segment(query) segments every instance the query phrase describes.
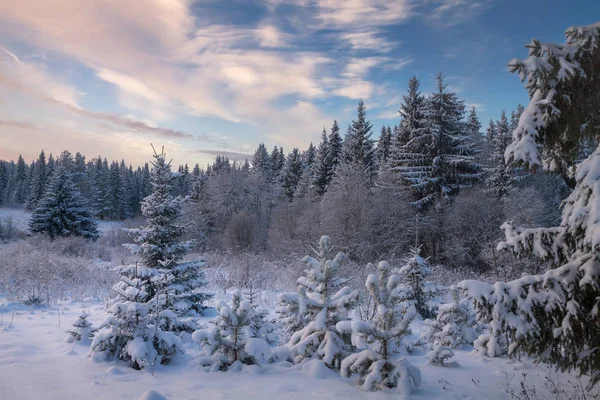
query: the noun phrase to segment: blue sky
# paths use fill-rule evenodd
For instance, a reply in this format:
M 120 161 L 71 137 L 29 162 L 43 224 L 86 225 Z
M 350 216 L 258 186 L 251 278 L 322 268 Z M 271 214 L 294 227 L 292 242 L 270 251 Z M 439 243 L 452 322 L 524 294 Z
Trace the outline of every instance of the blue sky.
M 21 153 L 30 161 L 42 148 L 55 154 L 64 149 L 140 164 L 149 158 L 150 143 L 163 144 L 176 163 L 206 163 L 219 153 L 240 159 L 253 152 L 258 142 L 282 146 L 289 151 L 294 146 L 306 147 L 310 141 L 318 141 L 321 130 L 337 119 L 343 131 L 353 117 L 358 100 L 363 98 L 377 133 L 382 125 L 399 123 L 397 110 L 410 75 L 418 75 L 424 94 L 432 90 L 434 74 L 442 70 L 449 86 L 469 105 L 476 105 L 484 128 L 490 117 L 497 117 L 502 108 L 510 110 L 528 98 L 517 76 L 509 74 L 505 65 L 514 57 L 527 57 L 525 46 L 533 37 L 543 41 L 563 42 L 567 26 L 592 24 L 600 15 L 600 1 L 549 1 L 449 0 L 265 0 L 261 1 L 115 0 L 58 0 L 53 2 L 0 0 L 0 158 L 11 159 Z

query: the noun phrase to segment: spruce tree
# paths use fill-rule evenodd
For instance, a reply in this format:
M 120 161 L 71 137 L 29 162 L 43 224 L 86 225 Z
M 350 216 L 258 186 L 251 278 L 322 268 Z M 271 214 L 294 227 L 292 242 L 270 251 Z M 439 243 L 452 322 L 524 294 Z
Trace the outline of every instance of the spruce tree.
M 423 318 L 435 318 L 437 305 L 431 301 L 441 294 L 441 288 L 426 279 L 432 273 L 427 260 L 420 256 L 420 248 L 412 248 L 409 256 L 404 259 L 405 264 L 401 268 L 399 272 L 403 284 L 399 287 L 401 300 L 414 304 L 417 311 Z
M 420 83 L 416 76 L 412 76 L 408 83 L 408 94 L 403 96 L 403 101 L 398 112 L 402 118 L 399 126 L 394 130 L 390 148 L 390 152 L 387 163 L 379 179 L 385 186 L 400 186 L 407 180 L 416 180 L 429 173 L 428 155 L 423 152 L 427 143 L 427 137 L 423 137 L 425 123 L 424 108 L 425 98 L 419 91 Z
M 294 296 L 287 296 L 281 299 L 288 303 L 299 302 L 294 308 L 298 309 L 301 316 L 306 318 L 307 324 L 291 335 L 288 345 L 291 353 L 296 363 L 309 358 L 319 358 L 330 368 L 339 368 L 341 360 L 348 354 L 348 344 L 336 329 L 337 322 L 348 320 L 348 314 L 358 300 L 359 293 L 344 285 L 349 280 L 339 277 L 339 270 L 346 257 L 342 252 L 332 258 L 333 247 L 328 236 L 321 236 L 318 250 L 313 250 L 317 258 L 306 256 L 303 260 L 307 267 L 305 271 L 306 275 L 298 279 L 300 297 Z
M 33 210 L 36 208 L 39 201 L 43 196 L 45 192 L 47 179 L 46 162 L 45 154 L 43 150 L 42 150 L 39 156 L 32 169 L 32 175 L 30 181 L 30 188 L 26 206 L 27 210 Z
M 204 307 L 203 302 L 211 297 L 200 290 L 207 284 L 201 269 L 204 261 L 180 262 L 193 243 L 181 240 L 187 226 L 178 223 L 183 213 L 182 207 L 188 198 L 174 197 L 171 192 L 173 181 L 170 162 L 166 161 L 164 150 L 159 153 L 155 151 L 151 174 L 152 193 L 142 201 L 142 212 L 147 222 L 146 226 L 136 229 L 126 229 L 136 243 L 124 245 L 139 256 L 141 263 L 117 268 L 122 278 L 112 289 L 117 295 L 109 310 L 112 315 L 102 324 L 92 343 L 92 351 L 103 352 L 108 356 L 128 361 L 134 369 L 152 369 L 157 361 L 164 364 L 169 363 L 172 356 L 180 349 L 181 341 L 177 333 L 183 331 L 191 332 L 197 327 L 184 316 L 197 316 Z
M 252 166 L 254 171 L 259 172 L 266 176 L 270 176 L 272 169 L 271 159 L 264 143 L 260 143 L 254 155 L 252 162 Z
M 377 151 L 378 163 L 381 168 L 385 167 L 387 163 L 390 153 L 391 144 L 392 138 L 392 132 L 390 127 L 382 126 L 379 140 L 377 146 Z
M 597 320 L 600 306 L 600 246 L 598 240 L 599 219 L 596 214 L 600 204 L 599 183 L 600 147 L 586 159 L 577 165 L 574 180 L 574 189 L 564 202 L 560 226 L 548 228 L 520 228 L 509 222 L 502 225 L 507 239 L 499 245 L 499 249 L 508 249 L 519 255 L 532 254 L 551 263 L 552 268 L 543 274 L 523 277 L 514 281 L 492 285 L 474 281 L 461 281 L 460 286 L 474 302 L 479 320 L 508 337 L 510 343 L 509 354 L 521 352 L 537 356 L 536 360 L 554 365 L 563 371 L 573 369 L 590 376 L 589 388 L 600 381 L 600 325 Z M 577 148 L 583 137 L 599 137 L 598 124 L 592 122 L 600 120 L 600 80 L 595 72 L 600 68 L 600 22 L 589 26 L 572 27 L 566 30 L 566 44 L 544 43 L 534 40 L 528 45 L 529 57 L 525 60 L 513 59 L 509 65 L 510 70 L 519 73 L 529 92 L 530 102 L 522 114 L 506 152 L 507 162 L 532 168 L 541 167 L 554 171 L 565 172 L 577 157 Z
M 294 197 L 299 185 L 302 175 L 302 160 L 298 149 L 294 148 L 287 158 L 282 174 L 282 183 L 283 193 L 286 198 L 291 201 Z
M 357 119 L 353 120 L 347 131 L 342 150 L 342 163 L 349 165 L 357 165 L 362 167 L 367 172 L 372 172 L 376 162 L 373 140 L 371 139 L 372 131 L 372 124 L 366 119 L 366 108 L 362 99 L 357 106 Z
M 339 164 L 341 160 L 343 148 L 343 140 L 339 132 L 340 132 L 339 127 L 337 121 L 334 121 L 329 138 L 329 161 L 328 161 L 331 166 L 331 175 L 329 179 L 330 183 L 335 169 Z
M 147 225 L 140 228 L 126 230 L 135 243 L 124 245 L 140 257 L 141 264 L 150 270 L 154 270 L 153 274 L 158 275 L 162 278 L 153 281 L 147 291 L 148 297 L 147 301 L 151 301 L 159 311 L 168 309 L 179 315 L 185 315 L 192 311 L 197 313 L 202 311 L 204 307 L 203 302 L 211 296 L 201 292 L 201 288 L 206 285 L 204 275 L 200 268 L 204 265 L 204 261 L 181 262 L 184 256 L 193 246 L 194 241 L 181 241 L 189 224 L 183 224 L 179 221 L 183 215 L 183 205 L 188 201 L 187 197 L 174 197 L 171 193 L 173 181 L 173 176 L 171 172 L 171 163 L 166 161 L 166 156 L 163 150 L 160 154 L 155 152 L 151 175 L 152 193 L 143 200 L 141 206 L 143 215 L 146 219 Z M 123 269 L 124 273 L 131 274 L 133 267 Z
M 400 283 L 398 276 L 391 274 L 391 269 L 388 261 L 381 261 L 378 266 L 378 274 L 370 274 L 366 281 L 366 288 L 376 310 L 376 315 L 372 321 L 341 321 L 337 323 L 336 327 L 339 332 L 351 335 L 353 345 L 364 350 L 351 354 L 341 361 L 341 377 L 348 377 L 355 373 L 360 375 L 363 389 L 369 391 L 393 388 L 405 395 L 410 395 L 413 386 L 418 387 L 421 381 L 421 377 L 419 369 L 409 364 L 405 359 L 395 360 L 392 356 L 403 337 L 410 333 L 410 325 L 416 314 L 415 305 L 403 306 L 398 290 Z
M 464 344 L 471 343 L 472 329 L 466 326 L 468 318 L 468 312 L 460 303 L 458 289 L 454 285 L 450 287 L 451 302 L 440 306 L 438 314 L 435 320 L 427 320 L 423 323 L 428 327 L 428 331 L 424 338 L 430 345 L 430 350 L 427 354 L 428 361 L 433 364 L 442 365 L 447 360 L 451 358 L 454 354 L 452 350 Z
M 16 166 L 15 187 L 14 202 L 20 205 L 24 205 L 26 201 L 29 189 L 28 184 L 28 167 L 21 155 L 20 154 Z
M 507 196 L 513 179 L 512 169 L 506 164 L 504 154 L 511 140 L 509 128 L 509 122 L 507 118 L 505 110 L 502 110 L 500 119 L 495 124 L 491 121 L 488 129 L 490 138 L 490 161 L 493 165 L 490 174 L 487 179 L 487 184 L 494 195 L 501 199 Z
M 456 94 L 447 91 L 443 76 L 440 72 L 437 76 L 437 89 L 425 102 L 422 113 L 423 117 L 423 126 L 415 129 L 408 141 L 394 161 L 393 169 L 399 173 L 407 186 L 413 190 L 415 200 L 412 204 L 419 210 L 423 210 L 429 207 L 437 201 L 450 199 L 454 195 L 463 187 L 469 186 L 483 178 L 482 166 L 476 161 L 466 124 L 462 121 L 464 114 L 464 102 L 458 99 Z
M 124 184 L 121 170 L 118 163 L 113 161 L 110 166 L 108 174 L 105 197 L 107 200 L 107 218 L 114 220 L 120 220 L 125 219 L 127 206 L 126 189 Z
M 317 150 L 315 164 L 316 162 L 314 177 L 312 184 L 317 195 L 321 196 L 325 193 L 332 171 L 329 154 L 330 148 L 329 142 L 325 128 L 324 129 L 321 137 L 321 141 Z
M 66 171 L 59 167 L 55 172 L 43 196 L 38 202 L 29 222 L 29 228 L 32 233 L 40 233 L 48 235 L 52 239 L 58 237 L 79 236 L 93 240 L 98 239 L 97 225 L 90 210 Z
M 255 318 L 257 311 L 253 309 L 248 301 L 243 299 L 242 292 L 237 288 L 232 294 L 232 299 L 230 303 L 220 302 L 216 306 L 218 315 L 215 319 L 211 321 L 214 327 L 198 330 L 194 332 L 192 336 L 193 340 L 201 344 L 207 355 L 199 358 L 197 363 L 211 371 L 226 370 L 233 368 L 240 369 L 241 363 L 248 364 L 263 364 L 269 360 L 271 352 L 269 344 L 261 339 L 252 336 L 258 320 Z

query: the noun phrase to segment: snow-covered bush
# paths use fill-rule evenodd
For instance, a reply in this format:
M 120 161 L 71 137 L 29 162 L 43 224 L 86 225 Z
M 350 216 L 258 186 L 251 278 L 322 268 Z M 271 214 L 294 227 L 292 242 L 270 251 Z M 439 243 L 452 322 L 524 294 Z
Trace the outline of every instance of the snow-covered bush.
M 73 299 L 77 300 L 92 296 L 103 298 L 109 293 L 112 283 L 116 278 L 116 274 L 104 265 L 95 263 L 88 255 L 92 255 L 95 245 L 80 238 L 59 238 L 51 242 L 48 238 L 41 236 L 21 241 L 12 242 L 0 246 L 0 288 L 10 299 L 23 300 L 29 296 L 36 297 L 45 302 L 67 299 Z M 76 255 L 66 255 L 61 249 L 69 243 L 80 244 L 84 243 L 81 250 Z M 86 248 L 86 242 L 91 248 Z
M 290 318 L 295 313 L 306 321 L 306 325 L 300 328 L 292 334 L 288 344 L 293 359 L 297 363 L 309 358 L 319 358 L 330 368 L 339 368 L 341 360 L 348 354 L 348 343 L 337 330 L 336 325 L 339 321 L 348 321 L 348 313 L 358 300 L 359 293 L 344 285 L 349 281 L 338 276 L 339 269 L 346 256 L 341 252 L 331 259 L 333 247 L 328 236 L 321 236 L 318 250 L 313 250 L 317 258 L 306 256 L 303 260 L 307 267 L 305 276 L 298 278 L 299 292 L 294 294 L 285 294 L 280 297 L 280 301 L 286 309 L 286 315 Z
M 439 286 L 427 280 L 427 278 L 431 273 L 428 261 L 419 255 L 421 250 L 418 248 L 412 248 L 409 256 L 404 259 L 405 264 L 400 269 L 399 274 L 402 279 L 402 283 L 399 289 L 400 294 L 403 301 L 410 301 L 415 307 L 418 313 L 424 318 L 431 318 L 435 317 L 439 303 L 434 301 L 441 294 L 443 289 Z
M 126 361 L 135 369 L 152 369 L 158 360 L 162 364 L 167 364 L 180 347 L 181 339 L 172 332 L 166 331 L 161 328 L 171 325 L 176 316 L 168 310 L 155 314 L 152 305 L 138 301 L 149 296 L 146 291 L 149 287 L 144 280 L 137 278 L 130 279 L 122 275 L 122 280 L 114 286 L 113 290 L 118 294 L 118 298 L 114 300 L 109 310 L 111 314 L 99 327 L 98 331 L 94 336 L 91 346 L 91 353 L 104 353 L 107 358 L 115 358 Z
M 206 355 L 201 357 L 196 361 L 197 365 L 205 367 L 211 371 L 228 370 L 232 365 L 241 363 L 248 364 L 262 364 L 268 361 L 270 357 L 270 347 L 267 342 L 254 336 L 262 327 L 257 326 L 256 311 L 251 307 L 249 302 L 243 299 L 242 292 L 237 289 L 232 292 L 232 301 L 228 304 L 221 301 L 217 306 L 218 316 L 210 322 L 213 326 L 195 331 L 192 335 L 193 340 L 200 343 Z
M 90 316 L 86 312 L 82 312 L 79 316 L 77 320 L 73 324 L 73 329 L 68 330 L 70 337 L 70 341 L 81 341 L 86 342 L 93 338 L 95 330 L 94 330 L 91 322 L 86 319 Z
M 378 267 L 378 275 L 372 274 L 367 277 L 366 286 L 370 296 L 376 304 L 377 314 L 372 322 L 362 321 L 339 321 L 336 326 L 339 332 L 351 335 L 352 344 L 363 350 L 357 353 L 351 354 L 341 361 L 341 374 L 344 378 L 356 373 L 360 375 L 363 389 L 370 391 L 396 387 L 398 391 L 405 395 L 411 393 L 412 386 L 420 386 L 420 371 L 415 367 L 409 364 L 405 359 L 393 360 L 391 356 L 401 339 L 410 332 L 410 324 L 416 314 L 414 305 L 402 305 L 399 290 L 400 281 L 397 275 L 391 274 L 389 262 L 381 261 Z

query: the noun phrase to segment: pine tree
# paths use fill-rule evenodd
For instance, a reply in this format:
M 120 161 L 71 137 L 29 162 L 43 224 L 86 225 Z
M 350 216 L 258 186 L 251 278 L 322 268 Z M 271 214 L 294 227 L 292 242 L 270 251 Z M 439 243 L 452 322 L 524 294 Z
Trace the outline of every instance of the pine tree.
M 241 363 L 248 364 L 263 364 L 269 360 L 271 353 L 270 345 L 263 340 L 252 336 L 252 327 L 257 321 L 254 317 L 256 313 L 248 301 L 243 299 L 241 290 L 237 289 L 232 292 L 232 301 L 228 304 L 221 301 L 217 306 L 218 316 L 211 322 L 215 327 L 195 331 L 192 336 L 193 340 L 201 344 L 207 355 L 198 359 L 197 363 L 211 371 L 234 369 L 240 369 Z
M 401 298 L 414 304 L 417 311 L 423 318 L 431 318 L 436 316 L 436 304 L 431 302 L 441 294 L 441 288 L 429 281 L 427 281 L 427 277 L 432 273 L 427 260 L 420 256 L 420 248 L 412 248 L 409 256 L 404 259 L 405 263 L 401 268 L 399 272 L 402 279 L 402 285 L 400 286 Z
M 501 199 L 507 196 L 513 179 L 513 174 L 511 168 L 506 165 L 504 154 L 511 140 L 509 128 L 509 122 L 506 116 L 505 110 L 502 110 L 500 119 L 495 124 L 491 121 L 488 129 L 490 137 L 490 160 L 494 165 L 487 180 L 487 184 L 494 195 Z
M 99 219 L 104 219 L 108 218 L 108 211 L 106 207 L 107 201 L 107 181 L 108 183 L 107 176 L 108 172 L 104 167 L 104 165 L 100 156 L 93 161 L 92 195 L 91 204 L 95 217 Z
M 317 150 L 315 163 L 316 163 L 314 178 L 312 184 L 317 195 L 322 196 L 326 190 L 332 173 L 331 169 L 332 169 L 331 161 L 329 155 L 330 148 L 329 142 L 325 128 L 324 129 L 321 137 L 321 141 Z
M 472 106 L 470 110 L 468 115 L 466 125 L 467 123 L 467 131 L 469 135 L 474 136 L 479 136 L 482 126 L 479 120 L 475 106 Z
M 331 133 L 329 137 L 329 162 L 328 162 L 331 166 L 331 175 L 328 182 L 331 182 L 335 169 L 339 164 L 341 160 L 342 156 L 343 146 L 343 140 L 339 132 L 339 127 L 336 120 L 331 129 Z
M 107 205 L 107 218 L 114 220 L 120 220 L 125 219 L 126 215 L 127 205 L 126 189 L 122 177 L 122 173 L 118 163 L 113 161 L 110 166 L 108 174 L 105 197 Z
M 52 154 L 53 153 L 50 153 L 47 164 L 46 169 L 46 180 L 48 183 L 51 179 L 56 169 L 56 162 Z
M 82 312 L 79 316 L 77 320 L 73 324 L 73 329 L 66 331 L 69 333 L 71 342 L 76 341 L 80 341 L 87 342 L 93 338 L 95 330 L 91 322 L 86 319 L 90 316 L 86 312 Z
M 29 194 L 26 207 L 28 210 L 32 210 L 36 208 L 38 203 L 43 196 L 45 192 L 47 179 L 46 162 L 45 154 L 43 150 L 42 150 L 39 156 L 32 169 L 32 176 L 30 180 L 30 187 Z
M 438 314 L 435 320 L 428 320 L 424 322 L 429 328 L 425 340 L 430 343 L 431 348 L 427 355 L 429 362 L 433 364 L 443 365 L 443 363 L 454 355 L 452 349 L 471 342 L 469 339 L 472 334 L 472 329 L 466 327 L 468 316 L 467 310 L 459 303 L 459 293 L 455 285 L 450 288 L 451 302 L 440 306 Z
M 521 352 L 537 356 L 537 360 L 554 365 L 563 371 L 573 369 L 590 376 L 589 389 L 600 381 L 600 325 L 597 320 L 600 306 L 600 267 L 598 235 L 599 221 L 596 215 L 600 202 L 600 195 L 597 191 L 600 174 L 600 147 L 586 159 L 577 165 L 573 190 L 563 204 L 562 221 L 559 227 L 525 229 L 508 222 L 502 225 L 507 239 L 499 245 L 499 249 L 509 249 L 516 254 L 523 255 L 532 254 L 551 263 L 553 267 L 542 275 L 527 276 L 508 283 L 499 282 L 494 285 L 473 281 L 464 281 L 459 285 L 474 302 L 479 320 L 507 336 L 510 343 L 509 354 Z M 529 92 L 530 102 L 523 112 L 506 153 L 507 162 L 527 166 L 533 169 L 540 166 L 550 170 L 565 172 L 576 157 L 577 147 L 583 137 L 599 137 L 597 121 L 600 117 L 600 80 L 595 72 L 600 68 L 600 22 L 589 26 L 569 28 L 566 32 L 566 44 L 542 43 L 534 39 L 529 45 L 529 58 L 525 60 L 512 60 L 509 65 L 511 71 L 519 73 Z
M 300 182 L 302 175 L 302 160 L 298 149 L 294 148 L 287 158 L 282 174 L 282 183 L 283 193 L 286 198 L 291 201 L 293 199 Z
M 336 327 L 340 333 L 351 334 L 353 346 L 363 350 L 348 356 L 341 362 L 341 375 L 346 378 L 355 372 L 360 375 L 363 389 L 368 391 L 395 388 L 404 395 L 410 395 L 413 386 L 418 387 L 421 381 L 421 377 L 419 369 L 409 364 L 405 359 L 395 360 L 391 358 L 402 338 L 410 333 L 410 324 L 417 313 L 413 305 L 404 308 L 398 291 L 400 283 L 398 276 L 391 274 L 391 269 L 388 261 L 381 261 L 378 266 L 378 274 L 370 274 L 366 281 L 366 287 L 376 310 L 376 315 L 372 321 L 342 321 L 337 323 Z
M 339 368 L 341 360 L 347 355 L 348 345 L 335 327 L 338 322 L 348 320 L 348 313 L 358 300 L 359 293 L 344 285 L 349 280 L 339 277 L 339 269 L 346 258 L 343 253 L 339 253 L 331 260 L 333 248 L 329 236 L 321 236 L 318 250 L 313 250 L 317 258 L 309 256 L 304 257 L 303 262 L 307 265 L 306 276 L 298 278 L 300 297 L 292 296 L 285 296 L 286 303 L 298 301 L 297 308 L 303 317 L 306 313 L 306 318 L 309 322 L 291 336 L 288 345 L 296 363 L 309 358 L 319 358 L 330 368 Z
M 32 233 L 42 233 L 47 235 L 52 239 L 57 237 L 80 236 L 93 240 L 98 239 L 97 224 L 85 202 L 71 179 L 69 174 L 61 168 L 57 168 L 43 196 L 38 202 L 29 222 L 29 228 Z
M 366 107 L 361 99 L 357 109 L 357 119 L 349 126 L 344 140 L 341 161 L 345 164 L 361 165 L 367 172 L 372 172 L 375 165 L 375 154 L 373 140 L 371 139 L 372 131 L 372 124 L 366 118 Z
M 416 199 L 412 204 L 419 210 L 426 209 L 437 201 L 448 199 L 463 187 L 469 186 L 483 178 L 481 167 L 476 161 L 466 126 L 462 120 L 464 113 L 464 102 L 458 99 L 456 94 L 447 92 L 443 74 L 439 73 L 437 77 L 437 91 L 426 99 L 423 111 L 424 121 L 423 129 L 411 139 L 410 138 L 395 162 L 394 170 L 398 171 L 408 186 L 412 188 Z
M 128 362 L 131 367 L 135 369 L 153 370 L 157 361 L 162 364 L 168 364 L 173 356 L 181 348 L 181 339 L 172 332 L 164 329 L 171 326 L 176 318 L 174 314 L 167 310 L 157 313 L 152 303 L 147 301 L 149 294 L 146 290 L 151 289 L 152 284 L 150 277 L 157 277 L 155 270 L 141 267 L 139 271 L 135 269 L 132 275 L 127 268 L 121 274 L 121 280 L 112 287 L 117 296 L 111 303 L 109 310 L 110 315 L 99 327 L 91 344 L 91 352 L 102 353 L 108 358 L 115 358 Z
M 271 176 L 272 167 L 271 160 L 268 152 L 264 143 L 260 143 L 254 155 L 252 162 L 252 166 L 254 171 L 259 172 L 267 176 Z
M 399 126 L 395 129 L 390 146 L 390 152 L 387 164 L 378 179 L 385 185 L 390 186 L 402 185 L 404 180 L 416 180 L 426 175 L 431 167 L 425 162 L 429 157 L 425 154 L 421 153 L 427 144 L 427 137 L 424 137 L 425 116 L 423 115 L 425 103 L 425 98 L 419 91 L 420 83 L 416 76 L 412 76 L 408 83 L 408 94 L 403 96 L 403 101 L 399 110 L 402 120 Z
M 134 244 L 125 245 L 133 252 L 139 255 L 143 266 L 151 270 L 157 270 L 151 274 L 161 276 L 150 284 L 147 290 L 148 296 L 145 302 L 152 302 L 158 311 L 165 310 L 171 310 L 180 316 L 193 312 L 201 312 L 204 307 L 203 302 L 211 296 L 200 291 L 207 284 L 203 273 L 200 269 L 204 264 L 203 260 L 184 262 L 180 261 L 193 245 L 194 241 L 181 241 L 186 229 L 190 225 L 179 223 L 183 213 L 183 205 L 188 201 L 187 197 L 175 197 L 171 194 L 173 177 L 171 170 L 171 163 L 166 161 L 164 150 L 160 154 L 155 152 L 151 175 L 152 193 L 142 201 L 142 213 L 147 222 L 146 226 L 135 229 L 127 229 L 128 234 L 133 238 Z M 123 273 L 132 275 L 133 269 L 130 265 L 129 270 L 123 269 Z M 180 326 L 173 329 L 188 329 Z
M 16 168 L 15 184 L 15 188 L 14 203 L 21 205 L 25 204 L 27 198 L 29 186 L 28 188 L 28 167 L 21 155 L 19 155 Z
M 379 140 L 377 146 L 377 151 L 378 163 L 381 169 L 386 166 L 390 153 L 391 144 L 392 138 L 392 132 L 390 127 L 382 126 Z

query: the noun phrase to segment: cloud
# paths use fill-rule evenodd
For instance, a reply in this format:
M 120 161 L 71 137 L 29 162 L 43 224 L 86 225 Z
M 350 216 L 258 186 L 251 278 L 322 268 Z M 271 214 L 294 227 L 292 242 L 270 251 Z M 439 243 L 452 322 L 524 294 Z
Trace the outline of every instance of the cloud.
M 0 45 L 0 50 L 2 51 L 9 56 L 12 60 L 18 64 L 23 64 L 23 62 L 13 53 L 5 48 L 1 46 Z
M 195 154 L 204 154 L 213 157 L 219 156 L 223 156 L 227 157 L 230 161 L 239 161 L 250 160 L 253 156 L 252 154 L 248 153 L 236 152 L 232 151 L 214 150 L 191 150 L 190 153 Z
M 491 8 L 493 4 L 493 0 L 429 0 L 427 3 L 433 7 L 433 8 L 423 13 L 426 20 L 434 24 L 439 28 L 449 28 L 466 22 L 476 17 Z M 452 57 L 452 54 L 447 55 Z
M 0 126 L 4 126 L 5 127 L 22 129 L 37 128 L 37 126 L 28 122 L 10 120 L 6 120 L 0 119 Z
M 222 138 L 155 126 L 157 122 L 164 126 L 183 115 L 216 118 L 260 127 L 260 133 L 271 140 L 293 145 L 304 145 L 319 133 L 324 124 L 329 126 L 332 119 L 314 105 L 331 96 L 341 96 L 352 99 L 368 98 L 381 92 L 381 87 L 372 80 L 372 69 L 400 69 L 412 60 L 394 60 L 386 56 L 401 43 L 390 35 L 390 28 L 421 14 L 433 22 L 453 13 L 456 21 L 462 9 L 472 16 L 483 8 L 465 0 L 427 0 L 433 12 L 425 13 L 421 4 L 413 0 L 314 0 L 270 1 L 266 16 L 261 20 L 241 25 L 216 23 L 215 15 L 194 15 L 191 0 L 145 0 L 141 10 L 139 0 L 102 1 L 57 0 L 53 1 L 21 0 L 17 2 L 0 2 L 0 36 L 43 57 L 19 57 L 3 46 L 0 56 L 11 64 L 0 63 L 0 85 L 67 111 L 106 129 L 110 128 L 139 135 L 157 135 L 169 140 L 197 140 L 223 147 L 227 145 Z M 46 67 L 45 62 L 77 66 L 116 90 L 116 97 L 124 115 L 133 114 L 136 118 L 88 109 L 85 94 Z M 346 50 L 341 57 L 326 55 L 328 46 L 340 50 L 340 43 Z M 321 47 L 317 40 L 323 32 L 335 42 Z M 294 16 L 277 14 L 293 8 L 296 12 Z M 358 53 L 368 51 L 371 57 Z M 297 25 L 287 26 L 288 20 Z
M 377 116 L 377 118 L 381 119 L 390 120 L 398 120 L 400 119 L 400 115 L 397 109 L 393 109 L 395 110 L 391 110 L 380 112 Z

